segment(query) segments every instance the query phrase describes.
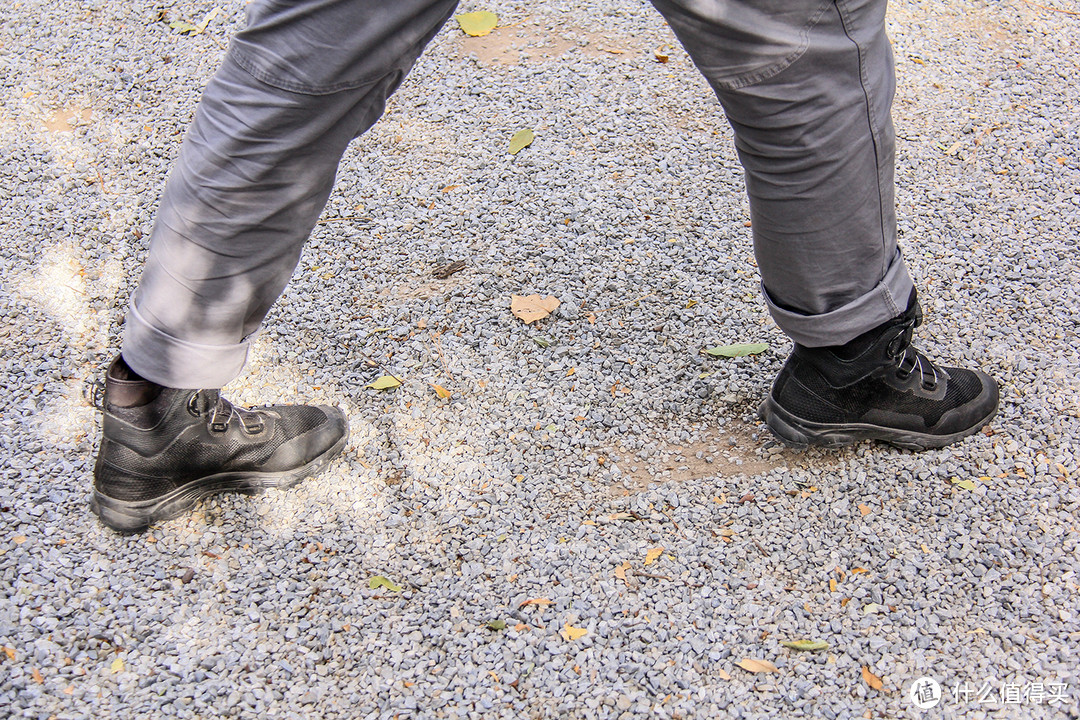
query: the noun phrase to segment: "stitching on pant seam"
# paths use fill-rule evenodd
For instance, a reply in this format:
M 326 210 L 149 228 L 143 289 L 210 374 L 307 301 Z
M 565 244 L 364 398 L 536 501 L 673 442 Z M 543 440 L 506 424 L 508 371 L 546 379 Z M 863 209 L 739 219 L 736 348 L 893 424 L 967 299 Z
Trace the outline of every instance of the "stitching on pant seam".
M 874 155 L 878 193 L 882 256 L 881 275 L 884 279 L 888 269 L 889 259 L 886 252 L 886 231 L 884 225 L 887 214 L 883 206 L 881 148 L 882 144 L 874 119 L 874 101 L 869 90 L 870 84 L 866 69 L 867 65 L 863 46 L 852 37 L 848 20 L 849 12 L 846 6 L 846 0 L 835 0 L 835 4 L 845 35 L 854 46 L 857 52 L 861 87 L 866 104 L 867 122 L 874 148 Z

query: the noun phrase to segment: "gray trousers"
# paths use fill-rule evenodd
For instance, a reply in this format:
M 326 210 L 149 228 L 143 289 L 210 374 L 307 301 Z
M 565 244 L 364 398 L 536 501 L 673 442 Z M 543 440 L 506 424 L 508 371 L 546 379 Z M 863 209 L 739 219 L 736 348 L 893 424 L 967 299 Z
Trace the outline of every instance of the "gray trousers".
M 420 53 L 455 10 L 457 0 L 254 0 L 249 7 L 248 27 L 234 38 L 224 63 L 207 86 L 161 200 L 144 271 L 127 317 L 122 353 L 129 365 L 145 378 L 170 387 L 218 388 L 238 376 L 247 360 L 248 341 L 286 285 L 331 190 L 338 164 L 349 142 L 372 126 Z M 755 251 L 766 302 L 778 326 L 795 341 L 808 346 L 839 345 L 903 312 L 913 285 L 897 248 L 894 203 L 894 137 L 890 113 L 894 84 L 892 53 L 884 28 L 886 0 L 653 0 L 715 91 L 732 126 L 749 193 Z

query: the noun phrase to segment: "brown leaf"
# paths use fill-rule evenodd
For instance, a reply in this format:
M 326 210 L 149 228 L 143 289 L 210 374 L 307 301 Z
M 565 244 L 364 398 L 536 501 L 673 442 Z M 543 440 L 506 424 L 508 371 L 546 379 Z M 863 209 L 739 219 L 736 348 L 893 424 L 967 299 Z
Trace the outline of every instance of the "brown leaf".
M 878 690 L 882 690 L 883 684 L 882 679 L 871 672 L 867 666 L 862 666 L 861 671 L 863 679 L 872 689 Z
M 16 652 L 14 648 L 5 646 L 3 649 L 5 653 L 9 660 L 14 661 L 16 657 Z
M 727 671 L 722 668 L 717 670 L 717 675 L 722 679 L 727 680 L 731 680 L 731 676 Z
M 429 383 L 433 388 L 439 397 L 445 399 L 450 398 L 452 394 L 450 391 L 439 385 L 434 383 Z
M 515 630 L 519 632 L 523 631 L 528 629 L 528 625 L 527 625 L 523 623 L 519 623 L 514 626 Z
M 44 680 L 40 672 L 37 668 L 33 668 L 31 672 L 32 677 L 34 681 L 38 684 L 43 684 Z
M 865 516 L 873 512 L 871 508 L 864 504 L 858 504 L 858 508 L 862 516 Z
M 746 658 L 737 663 L 738 666 L 750 672 L 756 673 L 767 672 L 778 673 L 779 669 L 774 665 L 770 661 Z
M 564 628 L 560 631 L 560 635 L 567 641 L 573 641 L 579 639 L 589 633 L 588 630 L 584 628 L 573 627 L 568 622 L 564 624 Z
M 626 581 L 626 570 L 630 568 L 631 566 L 629 562 L 625 562 L 620 565 L 616 567 L 614 573 L 616 577 L 621 580 Z
M 537 605 L 544 606 L 553 604 L 553 601 L 547 598 L 532 598 L 534 599 L 529 599 L 519 604 L 519 609 L 532 605 Z
M 513 314 L 527 324 L 547 317 L 561 304 L 559 300 L 552 296 L 541 297 L 537 293 L 529 296 L 513 295 L 511 299 L 511 310 Z
M 664 550 L 663 546 L 662 547 L 654 548 L 648 550 L 645 558 L 644 565 L 647 566 L 651 564 L 657 560 L 662 554 Z
M 662 63 L 667 63 L 670 57 L 670 53 L 673 49 L 671 45 L 665 45 L 658 47 L 654 50 L 654 57 L 657 62 Z
M 12 541 L 16 544 L 20 545 L 26 542 L 27 538 L 24 536 L 20 535 L 12 538 Z

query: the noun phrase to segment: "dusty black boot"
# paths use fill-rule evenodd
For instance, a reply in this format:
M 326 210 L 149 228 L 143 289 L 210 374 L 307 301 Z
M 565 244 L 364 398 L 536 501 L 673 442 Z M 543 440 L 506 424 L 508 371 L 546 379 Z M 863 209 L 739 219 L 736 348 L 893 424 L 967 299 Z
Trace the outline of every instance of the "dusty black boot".
M 761 407 L 760 414 L 774 434 L 789 445 L 842 446 L 865 439 L 881 440 L 913 451 L 943 447 L 979 430 L 994 416 L 998 403 L 998 383 L 981 371 L 936 366 L 911 344 L 913 330 L 923 319 L 913 291 L 907 312 L 839 347 L 809 348 L 797 344 L 775 380 L 770 394 Z
M 250 492 L 272 487 L 288 487 L 321 470 L 345 445 L 348 427 L 342 410 L 326 406 L 275 406 L 248 410 L 235 407 L 215 390 L 168 389 L 138 377 L 119 356 L 107 371 L 102 408 L 104 412 L 103 434 L 96 464 L 91 510 L 109 527 L 122 531 L 133 531 L 182 514 L 207 495 L 230 491 Z

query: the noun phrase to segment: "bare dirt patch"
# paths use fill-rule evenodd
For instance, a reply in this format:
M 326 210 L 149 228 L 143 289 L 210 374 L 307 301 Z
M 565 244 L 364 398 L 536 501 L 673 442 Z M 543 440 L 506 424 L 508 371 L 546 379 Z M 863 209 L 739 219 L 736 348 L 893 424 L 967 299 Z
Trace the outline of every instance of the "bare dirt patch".
M 635 494 L 646 490 L 649 484 L 676 483 L 711 477 L 756 476 L 776 469 L 807 465 L 809 459 L 806 452 L 777 444 L 764 426 L 737 421 L 731 421 L 718 431 L 716 437 L 706 441 L 665 447 L 654 456 L 643 459 L 636 453 L 619 448 L 612 452 L 620 458 L 618 463 L 623 478 L 629 480 L 630 487 L 612 488 L 614 495 Z
M 88 123 L 92 116 L 92 111 L 89 109 L 72 106 L 57 110 L 47 117 L 44 124 L 45 130 L 51 133 L 64 132 L 71 132 L 77 125 Z
M 522 63 L 537 63 L 552 62 L 571 58 L 576 55 L 594 58 L 615 58 L 625 61 L 635 60 L 641 55 L 640 42 L 631 37 L 620 37 L 613 33 L 594 33 L 579 28 L 561 27 L 557 29 L 549 28 L 537 21 L 527 19 L 518 23 L 498 28 L 488 35 L 480 37 L 463 36 L 458 39 L 458 57 L 463 58 L 473 54 L 482 65 L 516 65 Z

